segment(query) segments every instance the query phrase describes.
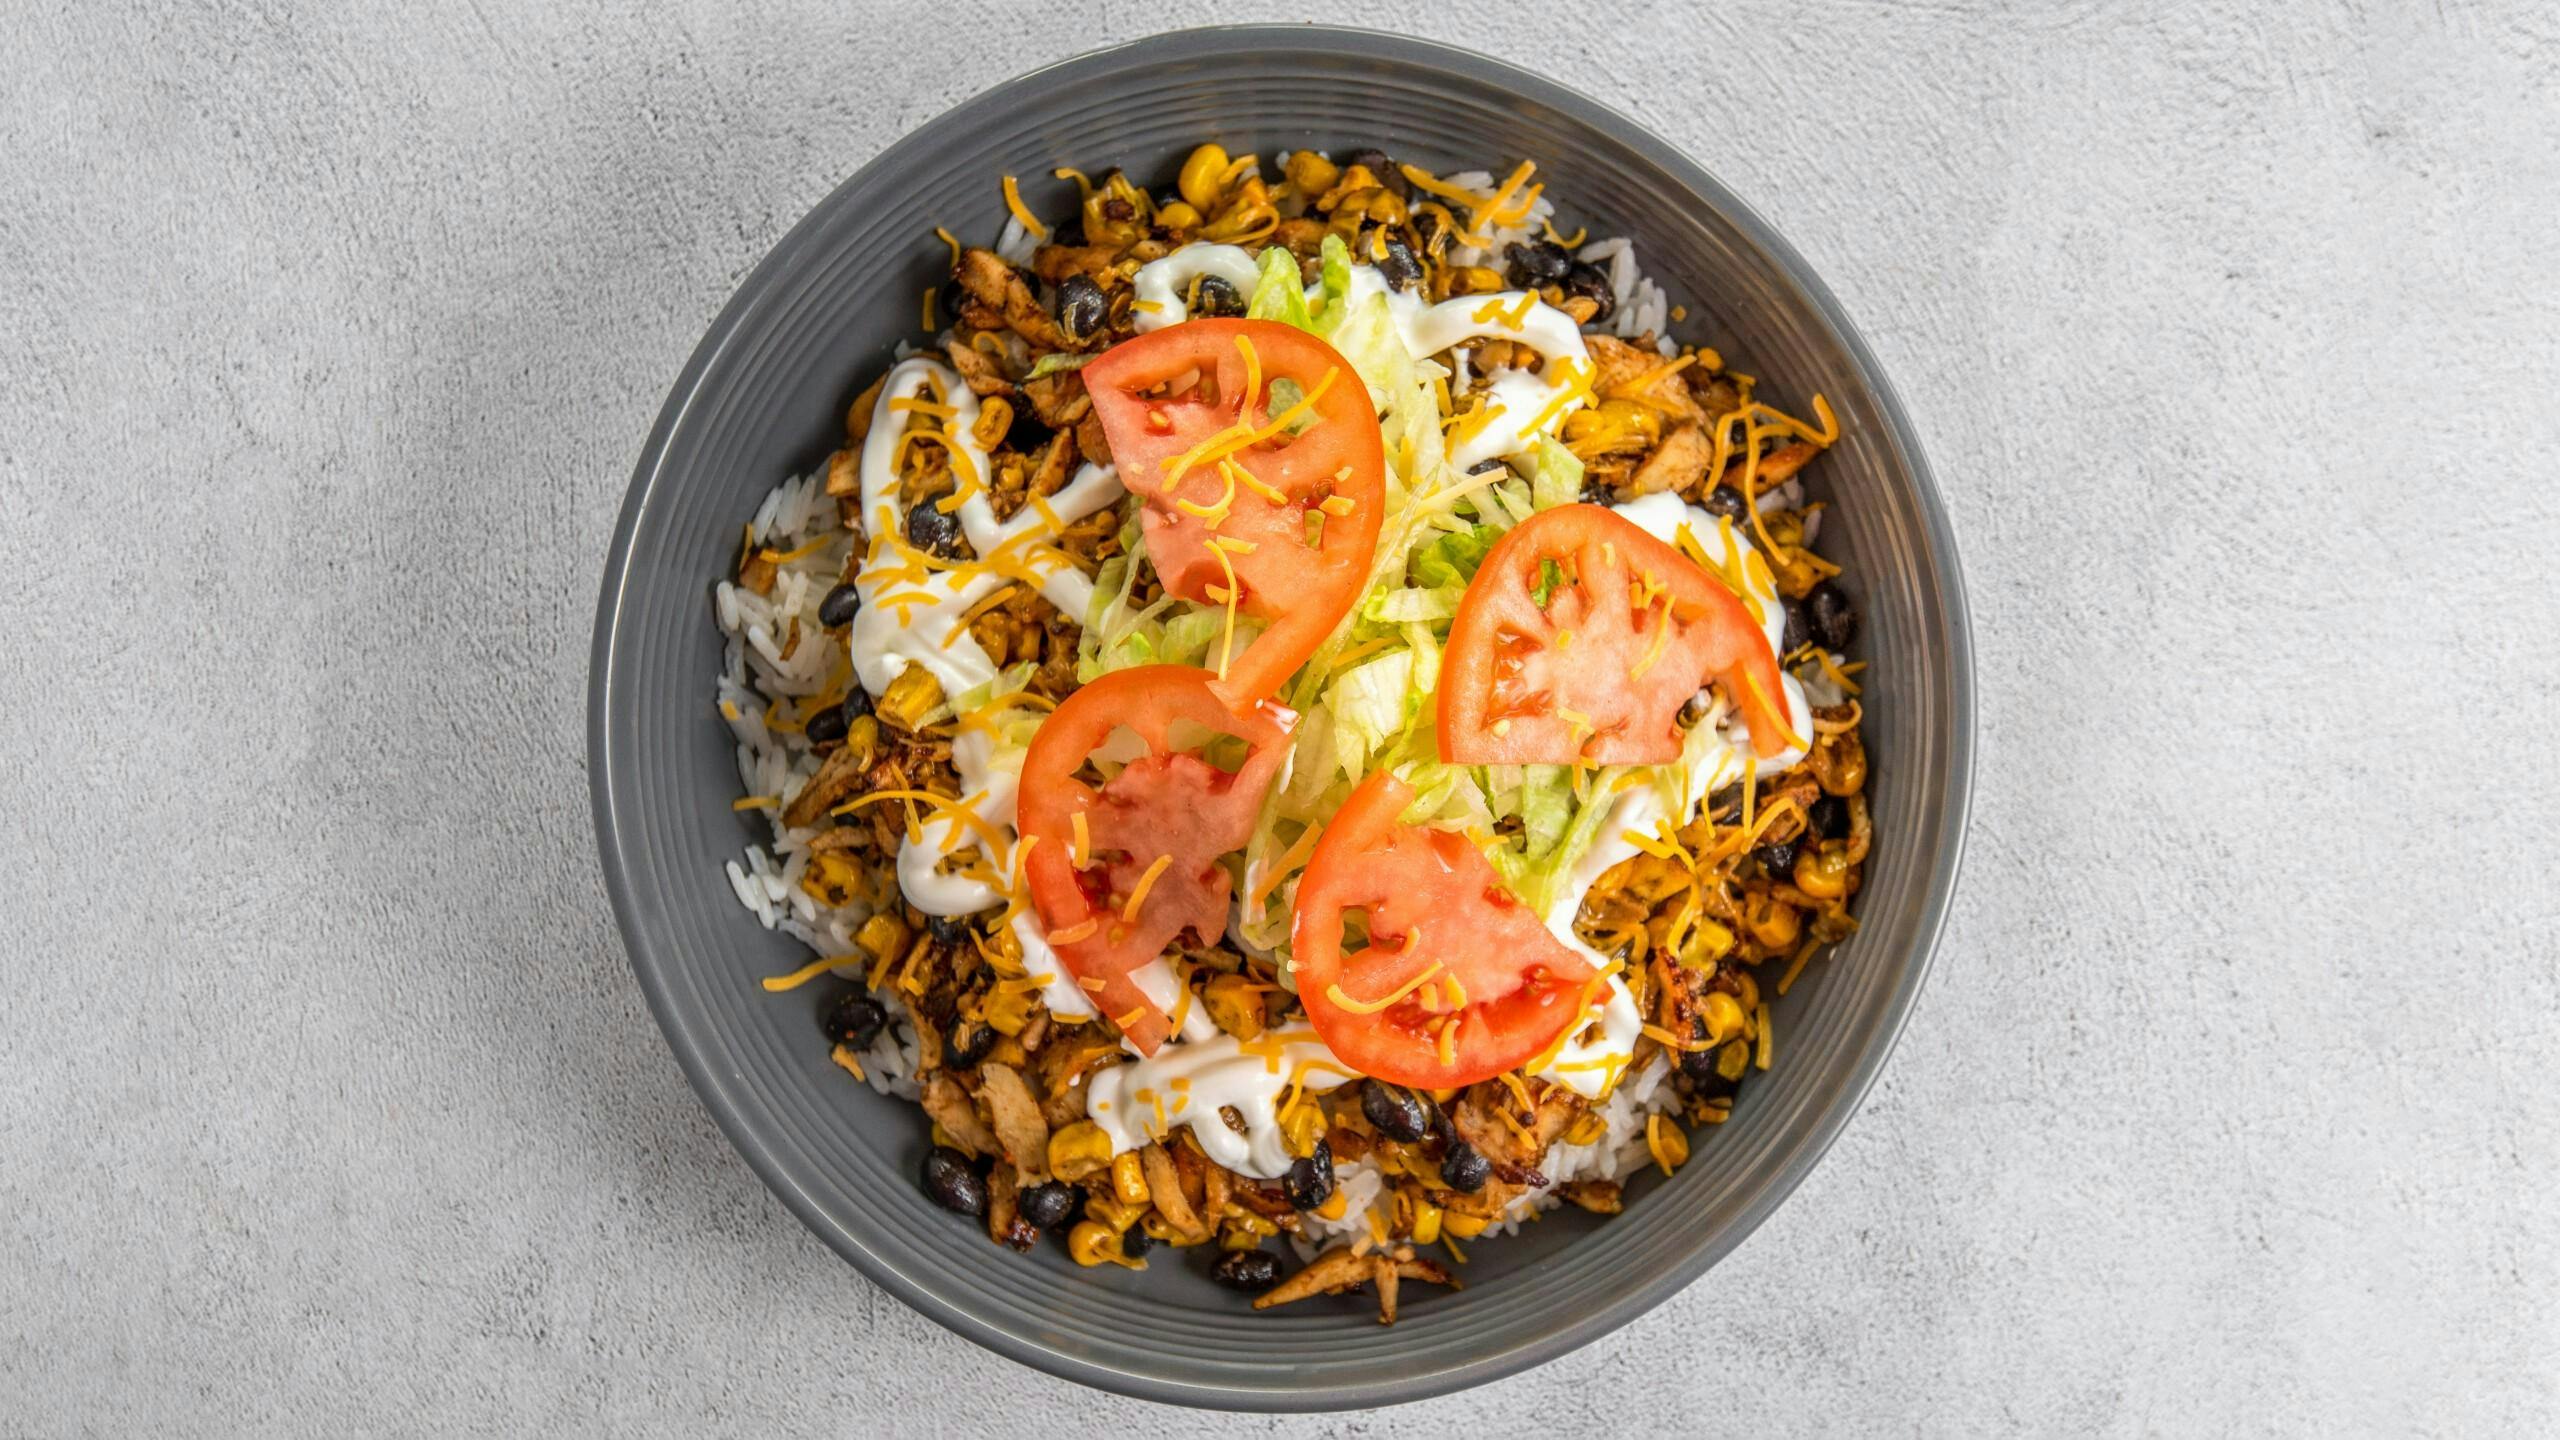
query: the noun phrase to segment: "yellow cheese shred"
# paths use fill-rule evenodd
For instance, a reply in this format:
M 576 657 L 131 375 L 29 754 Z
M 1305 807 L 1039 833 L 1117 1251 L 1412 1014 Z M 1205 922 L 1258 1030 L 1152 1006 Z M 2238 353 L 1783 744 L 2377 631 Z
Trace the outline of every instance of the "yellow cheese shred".
M 823 956 L 788 974 L 764 978 L 760 983 L 767 992 L 782 992 L 794 989 L 822 974 L 832 972 L 838 966 L 851 963 L 860 957 L 844 956 Z
M 1344 992 L 1338 983 L 1328 986 L 1327 999 L 1336 1006 L 1352 1014 L 1367 1015 L 1383 1012 L 1412 995 L 1424 983 L 1442 972 L 1442 963 L 1435 959 L 1425 969 L 1392 993 L 1375 1001 L 1357 1001 Z
M 1046 241 L 1050 232 L 1026 207 L 1020 196 L 1016 176 L 1008 174 L 1002 177 L 1002 192 L 1008 210 L 1035 241 Z
M 1171 864 L 1173 857 L 1168 853 L 1159 855 L 1142 874 L 1132 890 L 1121 912 L 1123 920 L 1133 923 L 1137 920 L 1146 897 L 1157 880 Z

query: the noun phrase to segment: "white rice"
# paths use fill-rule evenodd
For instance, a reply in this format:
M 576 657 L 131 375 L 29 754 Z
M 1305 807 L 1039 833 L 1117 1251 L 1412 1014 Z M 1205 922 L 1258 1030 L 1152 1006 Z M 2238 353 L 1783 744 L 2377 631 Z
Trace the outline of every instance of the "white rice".
M 819 695 L 843 673 L 843 643 L 817 620 L 818 607 L 841 575 L 851 537 L 839 529 L 836 501 L 825 494 L 823 470 L 778 484 L 761 502 L 749 527 L 752 545 L 787 552 L 823 536 L 827 543 L 780 566 L 771 594 L 760 596 L 724 579 L 714 590 L 714 615 L 728 639 L 714 697 L 729 718 L 743 794 L 776 800 L 763 814 L 773 833 L 768 841 L 750 844 L 724 867 L 733 892 L 765 928 L 796 937 L 817 956 L 846 958 L 838 973 L 857 973 L 868 957 L 858 952 L 853 936 L 870 912 L 866 906 L 823 907 L 799 884 L 809 866 L 812 832 L 783 826 L 780 810 L 818 768 L 818 758 L 800 735 L 768 728 L 764 714 L 770 701 Z M 860 1057 L 871 1085 L 882 1092 L 913 1098 L 917 1048 L 912 1029 L 900 1015 Z M 796 619 L 800 639 L 787 660 L 781 651 Z

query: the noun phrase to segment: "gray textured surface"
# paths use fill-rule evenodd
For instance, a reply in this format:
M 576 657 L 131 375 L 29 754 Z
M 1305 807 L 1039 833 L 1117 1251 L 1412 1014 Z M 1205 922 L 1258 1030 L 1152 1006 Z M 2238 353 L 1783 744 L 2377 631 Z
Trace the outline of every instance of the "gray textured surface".
M 182 19 L 130 4 L 15 16 L 0 61 L 0 530 L 0 924 L 0 1433 L 642 1432 L 1145 1431 L 1186 1417 L 1075 1391 L 972 1350 L 890 1303 L 805 1235 L 712 1131 L 640 1007 L 594 876 L 580 754 L 586 627 L 611 513 L 663 388 L 734 281 L 815 197 L 902 130 L 1002 74 L 1214 7 L 1105 5 L 1099 24 L 971 6 L 689 6 L 643 21 L 581 3 L 350 17 L 347 6 L 221 4 Z M 1681 1301 L 1563 1363 L 1423 1410 L 1239 1428 L 1659 1430 L 1677 1412 L 1732 1431 L 2548 1430 L 2560 1423 L 2560 907 L 2550 835 L 2560 824 L 2554 390 L 2560 390 L 2560 29 L 2547 6 L 2302 8 L 2280 27 L 2200 7 L 1725 7 L 1700 20 L 1612 2 L 1571 23 L 1434 18 L 1418 29 L 1554 68 L 1688 145 L 1795 239 L 1861 319 L 1931 442 L 1968 556 L 1982 659 L 1983 756 L 1972 865 L 1936 978 L 1881 1089 L 1826 1164 L 1771 1223 Z M 1391 9 L 1324 5 L 1322 17 L 1383 24 Z

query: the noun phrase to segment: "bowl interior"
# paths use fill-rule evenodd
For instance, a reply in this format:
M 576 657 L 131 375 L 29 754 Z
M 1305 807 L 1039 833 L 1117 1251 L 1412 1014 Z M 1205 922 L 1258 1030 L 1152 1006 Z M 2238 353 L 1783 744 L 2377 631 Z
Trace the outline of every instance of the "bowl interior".
M 1713 181 L 1635 125 L 1528 73 L 1439 46 L 1355 32 L 1273 27 L 1182 33 L 1087 57 L 1001 85 L 902 141 L 822 203 L 751 276 L 681 376 L 642 460 L 605 580 L 592 678 L 591 771 L 607 877 L 638 972 L 676 1051 L 727 1133 L 796 1212 L 868 1274 L 947 1326 L 1048 1371 L 1154 1399 L 1245 1408 L 1349 1407 L 1414 1399 L 1508 1373 L 1590 1340 L 1688 1283 L 1747 1233 L 1811 1167 L 1874 1074 L 1915 992 L 1951 881 L 1962 822 L 1970 731 L 1967 641 L 1948 537 L 1906 427 L 1866 354 L 1794 257 Z M 761 831 L 730 814 L 739 776 L 710 698 L 721 650 L 708 593 L 733 562 L 738 529 L 773 483 L 819 464 L 838 443 L 846 404 L 917 331 L 918 296 L 947 263 L 934 226 L 984 242 L 1004 223 L 997 178 L 1011 173 L 1044 217 L 1070 212 L 1075 192 L 1052 168 L 1123 168 L 1160 185 L 1201 139 L 1239 153 L 1374 145 L 1441 172 L 1535 161 L 1567 229 L 1634 236 L 1645 268 L 1688 313 L 1682 336 L 1713 344 L 1799 413 L 1818 389 L 1838 413 L 1846 438 L 1812 473 L 1815 493 L 1836 502 L 1823 537 L 1862 605 L 1877 845 L 1859 907 L 1863 931 L 1776 1003 L 1777 1066 L 1748 1087 L 1731 1123 L 1697 1136 L 1694 1158 L 1672 1181 L 1637 1180 L 1625 1215 L 1606 1222 L 1561 1212 L 1519 1236 L 1471 1248 L 1464 1292 L 1410 1291 L 1397 1327 L 1379 1328 L 1364 1298 L 1255 1314 L 1187 1263 L 1085 1271 L 1053 1245 L 1020 1257 L 927 1202 L 914 1178 L 926 1142 L 919 1112 L 852 1083 L 828 1061 L 813 1018 L 827 987 L 769 996 L 755 981 L 803 963 L 797 943 L 762 930 L 732 897 L 721 867 Z

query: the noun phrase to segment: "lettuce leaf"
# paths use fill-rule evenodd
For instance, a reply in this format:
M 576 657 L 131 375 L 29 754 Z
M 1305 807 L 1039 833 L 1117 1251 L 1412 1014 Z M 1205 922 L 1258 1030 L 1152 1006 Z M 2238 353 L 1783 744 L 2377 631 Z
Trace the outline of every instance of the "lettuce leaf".
M 1579 501 L 1582 492 L 1585 468 L 1580 460 L 1563 445 L 1550 438 L 1541 440 L 1530 475 L 1532 504 L 1537 511 Z
M 1463 531 L 1443 534 L 1416 547 L 1408 563 L 1408 572 L 1414 585 L 1434 590 L 1454 585 L 1463 588 L 1472 578 L 1485 555 L 1500 535 L 1492 526 L 1478 525 Z
M 1303 330 L 1314 330 L 1296 258 L 1284 247 L 1273 245 L 1262 251 L 1259 261 L 1261 272 L 1247 306 L 1248 318 L 1284 323 Z

